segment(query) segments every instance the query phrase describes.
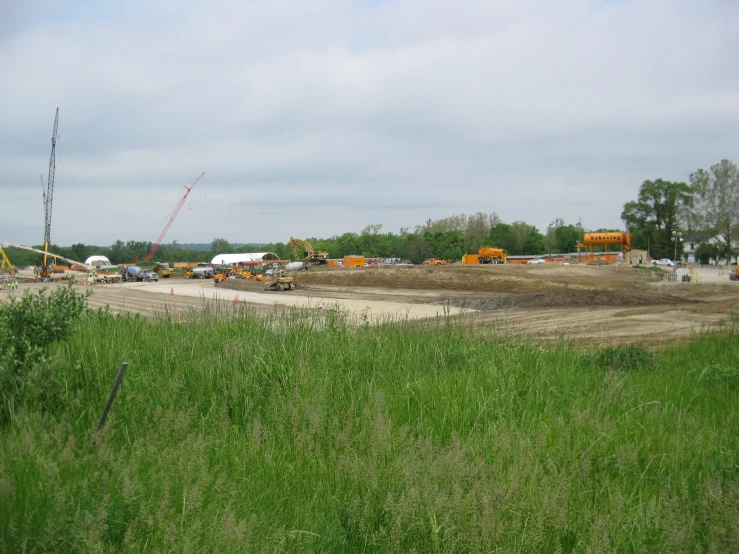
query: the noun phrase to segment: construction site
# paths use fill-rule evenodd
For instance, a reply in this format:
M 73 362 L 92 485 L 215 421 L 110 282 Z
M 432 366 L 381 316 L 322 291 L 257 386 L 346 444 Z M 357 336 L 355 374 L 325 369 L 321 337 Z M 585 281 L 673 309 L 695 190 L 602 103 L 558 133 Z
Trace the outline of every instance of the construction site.
M 505 250 L 487 244 L 455 261 L 429 258 L 419 265 L 400 259 L 369 258 L 360 254 L 334 259 L 305 240 L 290 236 L 293 259 L 282 259 L 273 252 L 216 254 L 210 263 L 156 262 L 156 254 L 191 191 L 205 175 L 201 173 L 186 189 L 147 255 L 125 264 L 111 264 L 107 257 L 96 254 L 81 262 L 49 251 L 56 166 L 55 153 L 59 114 L 57 108 L 52 135 L 48 177 L 40 180 L 45 213 L 43 249 L 0 241 L 0 300 L 59 281 L 94 291 L 88 305 L 118 313 L 131 312 L 153 317 L 163 314 L 174 315 L 184 324 L 205 308 L 266 310 L 299 308 L 313 310 L 335 309 L 343 314 L 361 314 L 366 322 L 392 322 L 400 319 L 455 318 L 464 324 L 492 331 L 535 336 L 551 340 L 565 337 L 594 344 L 632 342 L 657 345 L 726 321 L 739 306 L 734 286 L 721 269 L 655 267 L 645 251 L 632 250 L 629 232 L 584 233 L 576 245 L 576 252 L 531 256 L 509 256 Z M 17 268 L 1 247 L 22 249 L 44 256 L 41 266 Z

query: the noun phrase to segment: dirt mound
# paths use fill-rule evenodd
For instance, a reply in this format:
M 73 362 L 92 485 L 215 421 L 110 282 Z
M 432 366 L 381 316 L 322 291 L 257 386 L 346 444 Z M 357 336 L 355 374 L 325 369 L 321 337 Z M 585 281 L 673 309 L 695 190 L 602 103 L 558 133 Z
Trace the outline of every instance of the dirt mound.
M 626 307 L 668 305 L 698 303 L 697 301 L 664 294 L 646 292 L 624 291 L 559 291 L 555 292 L 507 294 L 482 297 L 471 296 L 451 297 L 439 302 L 456 307 L 464 307 L 484 311 L 497 310 L 511 308 L 571 308 L 594 307 Z
M 523 265 L 460 266 L 442 267 L 421 266 L 398 268 L 375 268 L 310 271 L 296 275 L 296 281 L 303 284 L 328 285 L 354 287 L 373 287 L 395 289 L 456 290 L 498 292 L 527 293 L 557 291 L 611 290 L 632 289 L 651 280 L 653 276 L 628 268 L 585 266 Z

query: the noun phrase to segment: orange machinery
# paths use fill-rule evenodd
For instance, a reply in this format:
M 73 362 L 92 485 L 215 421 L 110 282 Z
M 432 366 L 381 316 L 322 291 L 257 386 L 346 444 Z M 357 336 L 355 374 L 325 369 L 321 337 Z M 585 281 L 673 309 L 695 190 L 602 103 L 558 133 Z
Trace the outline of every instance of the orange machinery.
M 579 254 L 581 248 L 589 248 L 588 263 L 594 263 L 595 259 L 595 254 L 593 250 L 594 246 L 604 246 L 606 250 L 606 254 L 608 254 L 610 246 L 620 246 L 621 252 L 625 255 L 630 249 L 630 232 L 597 232 L 595 233 L 585 233 L 583 243 L 576 245 Z

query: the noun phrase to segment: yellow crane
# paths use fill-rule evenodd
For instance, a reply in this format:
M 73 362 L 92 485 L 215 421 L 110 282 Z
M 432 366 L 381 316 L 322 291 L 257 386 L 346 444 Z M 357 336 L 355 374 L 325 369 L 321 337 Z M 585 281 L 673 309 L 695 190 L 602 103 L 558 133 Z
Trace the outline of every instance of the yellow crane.
M 3 259 L 0 259 L 0 270 L 4 270 L 6 271 L 13 272 L 17 269 L 11 262 L 2 247 L 0 247 L 0 255 Z
M 296 261 L 300 261 L 300 257 L 298 253 L 298 246 L 302 247 L 305 251 L 305 255 L 303 261 L 316 265 L 321 264 L 327 264 L 329 256 L 328 252 L 314 250 L 313 246 L 307 241 L 291 237 L 290 239 L 290 243 L 292 247 Z

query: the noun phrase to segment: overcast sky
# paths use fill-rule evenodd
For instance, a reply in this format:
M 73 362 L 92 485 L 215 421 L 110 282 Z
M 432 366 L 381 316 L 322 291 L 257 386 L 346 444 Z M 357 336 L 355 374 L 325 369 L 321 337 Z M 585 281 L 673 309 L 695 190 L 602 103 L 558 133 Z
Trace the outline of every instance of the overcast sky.
M 457 213 L 497 212 L 504 221 L 526 220 L 542 229 L 555 217 L 593 229 L 622 227 L 620 212 L 646 178 L 687 181 L 691 172 L 727 158 L 739 163 L 739 2 L 731 0 L 546 0 L 484 1 L 394 0 L 227 1 L 131 0 L 108 2 L 60 1 L 0 2 L 0 241 L 39 245 L 43 237 L 43 211 L 39 176 L 47 177 L 54 111 L 60 109 L 52 230 L 52 242 L 108 245 L 117 240 L 153 240 L 189 184 L 205 171 L 164 242 L 208 242 L 218 236 L 233 242 L 285 242 L 291 237 L 327 237 L 378 223 L 391 232 Z

